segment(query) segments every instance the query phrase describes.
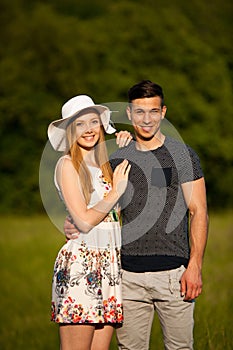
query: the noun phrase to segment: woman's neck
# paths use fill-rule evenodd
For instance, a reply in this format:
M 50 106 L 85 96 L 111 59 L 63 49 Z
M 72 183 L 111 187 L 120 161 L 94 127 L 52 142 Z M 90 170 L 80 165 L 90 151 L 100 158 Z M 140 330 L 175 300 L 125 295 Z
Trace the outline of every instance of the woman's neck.
M 82 151 L 83 161 L 84 161 L 86 165 L 92 166 L 96 166 L 97 168 L 98 164 L 96 162 L 95 153 L 94 149 L 90 150 L 82 149 Z

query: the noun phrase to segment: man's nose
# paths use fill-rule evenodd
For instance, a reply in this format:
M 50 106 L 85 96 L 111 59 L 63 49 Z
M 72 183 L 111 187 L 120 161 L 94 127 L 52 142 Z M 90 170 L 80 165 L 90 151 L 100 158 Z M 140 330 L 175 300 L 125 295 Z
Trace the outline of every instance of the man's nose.
M 145 123 L 149 123 L 151 121 L 150 112 L 145 111 L 144 117 L 143 120 Z

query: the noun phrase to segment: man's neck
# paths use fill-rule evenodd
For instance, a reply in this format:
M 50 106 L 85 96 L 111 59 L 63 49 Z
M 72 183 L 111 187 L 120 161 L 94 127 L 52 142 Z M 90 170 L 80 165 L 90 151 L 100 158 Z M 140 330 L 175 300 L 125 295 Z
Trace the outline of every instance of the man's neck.
M 156 149 L 160 147 L 164 144 L 165 139 L 165 135 L 164 135 L 161 133 L 157 133 L 153 138 L 149 139 L 142 139 L 137 136 L 136 137 L 136 148 L 141 151 L 145 151 L 152 150 Z

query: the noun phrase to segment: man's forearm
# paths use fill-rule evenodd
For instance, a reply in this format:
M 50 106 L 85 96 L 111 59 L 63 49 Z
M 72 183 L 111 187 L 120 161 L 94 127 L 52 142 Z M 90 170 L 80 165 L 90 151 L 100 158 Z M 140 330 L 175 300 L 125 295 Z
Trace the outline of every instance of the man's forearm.
M 198 209 L 195 213 L 191 213 L 190 218 L 190 258 L 189 265 L 191 265 L 196 264 L 201 270 L 205 250 L 207 241 L 208 233 L 208 214 L 206 209 Z

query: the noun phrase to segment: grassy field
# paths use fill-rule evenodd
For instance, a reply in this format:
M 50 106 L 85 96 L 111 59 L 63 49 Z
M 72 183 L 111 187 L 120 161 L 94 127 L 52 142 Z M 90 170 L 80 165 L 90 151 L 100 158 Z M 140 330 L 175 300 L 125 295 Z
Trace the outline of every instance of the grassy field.
M 0 271 L 1 275 L 0 292 L 1 313 L 0 324 L 0 350 L 49 350 L 59 349 L 58 334 L 58 327 L 50 321 L 50 312 L 51 282 L 54 259 L 59 248 L 64 243 L 64 237 L 53 225 L 46 216 L 36 217 L 12 217 L 0 217 L 1 232 L 0 237 Z M 204 288 L 202 296 L 197 300 L 195 312 L 195 328 L 194 333 L 196 350 L 233 350 L 233 339 L 232 335 L 233 323 L 233 262 L 232 255 L 233 241 L 232 236 L 233 232 L 233 213 L 229 212 L 225 214 L 210 214 L 210 230 L 203 272 Z M 155 317 L 151 340 L 151 349 L 163 350 L 161 332 L 156 315 Z M 111 350 L 117 349 L 115 338 L 113 338 Z

